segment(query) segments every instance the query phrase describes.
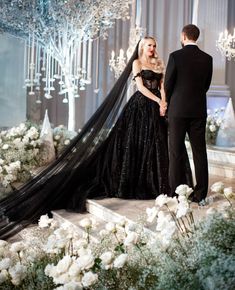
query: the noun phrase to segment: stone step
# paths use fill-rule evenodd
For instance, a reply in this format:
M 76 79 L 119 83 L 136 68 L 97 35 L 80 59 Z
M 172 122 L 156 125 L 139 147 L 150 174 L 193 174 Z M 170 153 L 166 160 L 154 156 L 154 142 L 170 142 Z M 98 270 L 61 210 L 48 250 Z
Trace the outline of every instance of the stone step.
M 65 210 L 55 210 L 57 211 L 52 211 L 53 217 L 60 224 L 64 223 L 65 222 L 71 224 L 74 228 L 74 229 L 79 235 L 84 236 L 85 232 L 84 228 L 79 225 L 80 221 L 85 218 L 92 218 L 96 221 L 96 225 L 92 230 L 90 236 L 91 240 L 94 242 L 98 242 L 99 238 L 99 234 L 100 230 L 104 229 L 106 223 L 105 221 L 100 219 L 99 217 L 95 216 L 88 212 L 88 213 L 81 214 L 73 212 L 69 212 Z
M 207 153 L 209 162 L 217 162 L 225 164 L 230 164 L 235 166 L 235 148 L 227 148 L 212 146 L 208 146 L 207 149 Z
M 213 162 L 209 160 L 208 159 L 208 163 L 209 175 L 214 175 L 221 179 L 226 178 L 228 178 L 233 179 L 235 176 L 235 165 L 228 164 L 217 162 Z M 195 173 L 194 164 L 192 159 L 189 155 L 191 168 L 194 176 Z
M 235 149 L 233 148 L 225 148 L 213 146 L 208 146 L 207 149 L 208 162 L 209 172 L 210 175 L 214 175 L 226 178 L 234 178 L 235 176 Z M 186 142 L 186 144 L 190 161 L 191 166 L 194 173 L 194 167 L 191 148 L 189 144 L 189 143 Z

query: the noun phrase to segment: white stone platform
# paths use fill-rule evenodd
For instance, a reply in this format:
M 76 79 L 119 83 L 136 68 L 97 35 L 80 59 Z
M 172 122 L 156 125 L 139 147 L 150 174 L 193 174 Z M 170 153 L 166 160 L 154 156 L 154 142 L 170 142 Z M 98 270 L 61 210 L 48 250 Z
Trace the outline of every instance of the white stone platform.
M 227 178 L 235 178 L 235 148 L 228 148 L 212 146 L 208 146 L 207 149 L 208 160 L 209 170 L 209 174 Z M 194 168 L 192 160 L 192 155 L 191 148 L 187 146 L 189 156 L 192 169 Z

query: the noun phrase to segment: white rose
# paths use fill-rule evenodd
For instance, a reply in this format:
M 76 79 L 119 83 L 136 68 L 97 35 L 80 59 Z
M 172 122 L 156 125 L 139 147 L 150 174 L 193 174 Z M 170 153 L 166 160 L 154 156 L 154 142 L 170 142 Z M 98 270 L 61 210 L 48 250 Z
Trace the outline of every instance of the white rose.
M 70 140 L 68 139 L 67 138 L 64 142 L 64 146 L 65 144 L 66 146 L 70 144 Z
M 171 211 L 176 211 L 178 204 L 178 200 L 176 196 L 172 197 L 174 198 L 168 197 L 167 205 Z
M 120 217 L 117 221 L 116 223 L 121 227 L 125 227 L 125 225 L 126 225 L 128 221 L 127 221 L 126 217 Z
M 233 197 L 233 192 L 232 187 L 226 187 L 228 188 L 224 188 L 224 195 L 227 196 L 225 197 L 229 199 Z
M 178 205 L 176 216 L 178 218 L 180 218 L 186 215 L 191 210 L 188 203 L 180 202 Z
M 71 279 L 68 273 L 66 273 L 68 272 L 61 274 L 58 276 L 54 276 L 53 279 L 54 283 L 57 284 L 65 284 L 70 282 L 71 280 Z
M 124 241 L 124 245 L 127 246 L 134 245 L 132 244 L 137 244 L 137 243 L 139 239 L 139 235 L 135 232 L 129 232 L 127 236 Z
M 4 240 L 0 240 L 0 249 L 2 247 L 6 247 L 8 244 L 8 242 Z
M 218 182 L 214 183 L 211 187 L 211 191 L 218 193 L 222 193 L 223 190 L 225 186 L 223 182 Z
M 216 130 L 216 126 L 215 125 L 211 125 L 210 124 L 209 129 L 211 132 L 215 132 Z
M 10 251 L 15 252 L 19 252 L 25 249 L 25 247 L 23 242 L 16 242 L 12 244 L 10 248 Z
M 166 194 L 164 195 L 162 194 L 158 196 L 155 201 L 155 205 L 161 207 L 167 203 L 168 199 L 168 198 Z
M 107 223 L 105 227 L 108 232 L 115 232 L 116 230 L 116 225 L 114 223 L 110 222 L 108 223 Z
M 88 255 L 84 255 L 78 258 L 77 260 L 78 266 L 82 269 L 80 270 L 89 269 L 94 265 L 94 258 L 92 254 L 86 254 Z
M 159 208 L 158 207 L 154 207 L 152 208 L 146 208 L 147 220 L 147 222 L 152 223 L 156 217 L 159 211 Z
M 42 215 L 39 220 L 38 225 L 40 228 L 44 228 L 49 227 L 51 223 L 53 220 L 53 219 L 48 217 L 48 215 Z
M 79 223 L 81 227 L 86 228 L 90 228 L 92 225 L 92 220 L 89 218 L 85 218 L 83 219 L 79 222 Z
M 2 147 L 3 150 L 7 150 L 9 147 L 9 145 L 8 144 L 4 144 Z
M 9 273 L 12 279 L 11 281 L 15 286 L 16 284 L 16 286 L 20 284 L 23 279 L 25 278 L 27 270 L 27 267 L 22 265 L 22 264 L 18 262 L 17 264 L 9 269 Z
M 109 233 L 107 230 L 103 229 L 99 232 L 100 237 L 102 238 L 106 237 Z
M 0 260 L 0 271 L 5 270 L 7 270 L 10 266 L 11 268 L 12 263 L 13 263 L 11 259 L 9 258 L 2 258 L 4 259 Z
M 55 135 L 54 138 L 55 140 L 59 140 L 61 138 L 60 135 Z
M 54 264 L 47 264 L 47 266 L 45 268 L 44 272 L 46 276 L 53 277 L 54 274 L 56 274 L 56 266 L 55 268 Z
M 78 277 L 78 276 L 81 272 L 81 270 L 75 261 L 74 261 L 72 265 L 70 267 L 68 273 L 71 277 L 76 278 L 74 277 Z
M 5 282 L 8 278 L 8 271 L 6 270 L 2 270 L 0 273 L 0 285 Z
M 128 256 L 128 254 L 122 254 L 118 256 L 114 261 L 114 267 L 117 268 L 122 268 L 125 264 L 127 260 Z
M 56 267 L 56 270 L 58 274 L 60 274 L 64 273 L 68 270 L 71 265 L 73 261 L 71 257 L 67 255 L 63 257 L 58 263 Z
M 81 283 L 82 281 L 82 285 L 85 287 L 88 287 L 94 284 L 98 281 L 98 275 L 93 273 L 90 271 L 86 273 L 85 273 L 83 277 Z
M 54 289 L 57 290 L 82 290 L 83 288 L 82 289 L 82 284 L 79 282 L 72 281 L 68 283 L 67 283 L 62 286 L 60 286 Z
M 177 193 L 179 195 L 183 195 L 187 197 L 193 192 L 193 189 L 189 187 L 189 186 L 185 184 L 182 184 L 180 185 L 176 188 L 175 193 Z
M 105 268 L 106 269 L 111 268 L 109 267 L 111 263 L 112 264 L 114 258 L 114 254 L 110 251 L 103 253 L 100 257 L 100 258 L 102 262 L 102 264 Z

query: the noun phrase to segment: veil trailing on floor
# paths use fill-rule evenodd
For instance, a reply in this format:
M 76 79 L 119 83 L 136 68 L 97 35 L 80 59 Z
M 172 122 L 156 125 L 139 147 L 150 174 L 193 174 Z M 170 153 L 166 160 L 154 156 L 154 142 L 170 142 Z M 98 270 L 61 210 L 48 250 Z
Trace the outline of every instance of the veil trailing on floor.
M 130 80 L 130 76 L 133 62 L 138 56 L 138 43 L 125 69 L 101 105 L 84 126 L 80 133 L 77 135 L 56 160 L 52 163 L 42 172 L 28 182 L 19 189 L 12 192 L 7 197 L 0 201 L 0 237 L 5 239 L 15 234 L 31 223 L 37 221 L 40 216 L 49 212 L 53 209 L 64 208 L 68 210 L 79 212 L 84 212 L 86 208 L 85 206 L 87 197 L 97 196 L 98 191 L 102 197 L 103 193 L 101 188 L 99 189 L 99 180 L 95 180 L 95 162 L 97 158 L 97 153 L 101 150 L 105 151 L 105 143 L 110 133 L 126 102 L 126 94 Z M 94 177 L 91 184 L 88 175 Z

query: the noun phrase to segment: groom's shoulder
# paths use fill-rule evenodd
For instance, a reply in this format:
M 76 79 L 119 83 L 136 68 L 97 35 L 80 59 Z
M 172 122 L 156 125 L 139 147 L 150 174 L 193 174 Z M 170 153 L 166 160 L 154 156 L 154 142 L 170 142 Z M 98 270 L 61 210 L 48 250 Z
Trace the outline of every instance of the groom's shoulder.
M 199 51 L 205 56 L 203 57 L 205 57 L 209 59 L 212 59 L 212 56 L 204 51 L 202 50 Z
M 177 50 L 176 50 L 170 53 L 171 56 L 176 57 L 182 54 L 183 53 L 183 49 L 182 48 Z

